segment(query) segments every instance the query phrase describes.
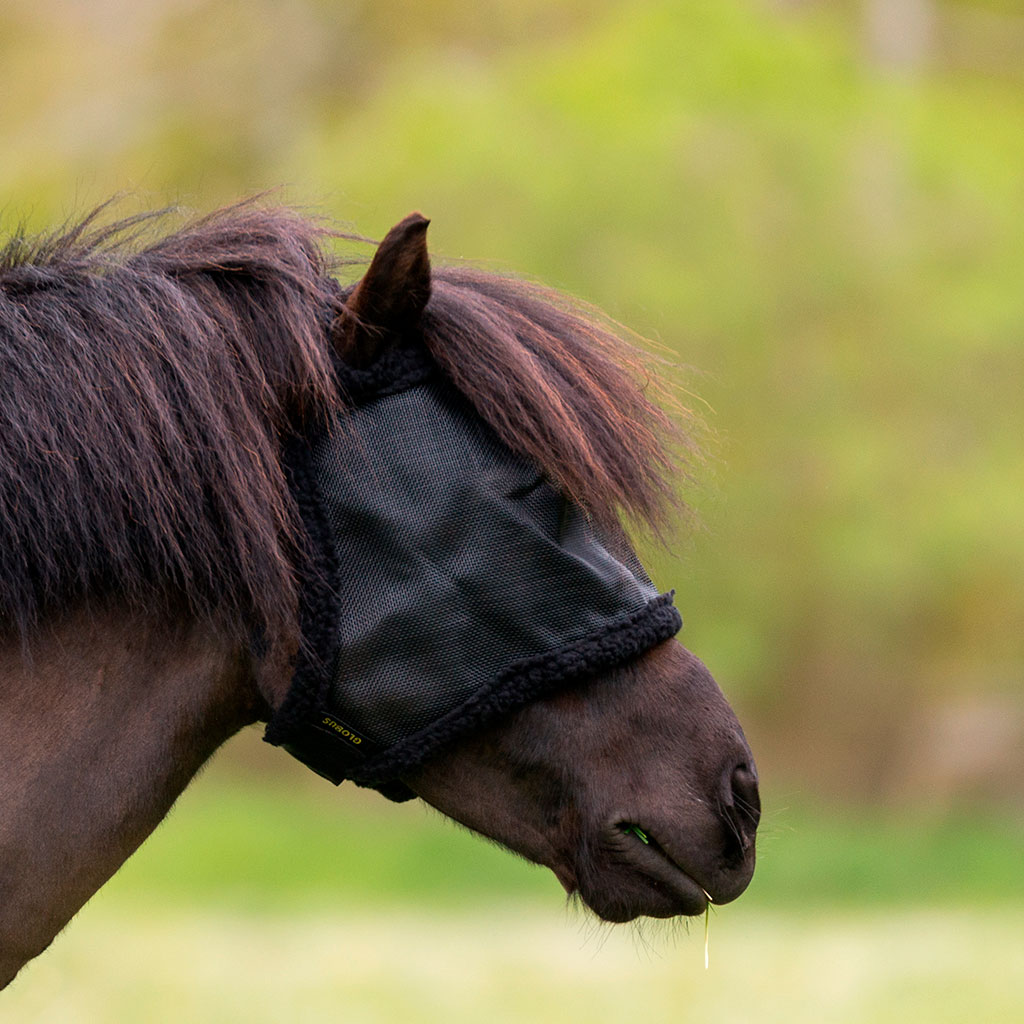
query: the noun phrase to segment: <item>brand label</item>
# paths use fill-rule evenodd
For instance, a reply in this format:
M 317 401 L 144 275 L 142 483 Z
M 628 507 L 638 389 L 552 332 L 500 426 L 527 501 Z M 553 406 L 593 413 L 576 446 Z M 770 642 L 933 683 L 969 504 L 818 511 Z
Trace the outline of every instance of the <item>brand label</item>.
M 320 719 L 318 724 L 323 728 L 330 731 L 339 737 L 356 746 L 361 746 L 364 742 L 364 737 L 359 734 L 355 730 L 328 714 L 323 714 Z

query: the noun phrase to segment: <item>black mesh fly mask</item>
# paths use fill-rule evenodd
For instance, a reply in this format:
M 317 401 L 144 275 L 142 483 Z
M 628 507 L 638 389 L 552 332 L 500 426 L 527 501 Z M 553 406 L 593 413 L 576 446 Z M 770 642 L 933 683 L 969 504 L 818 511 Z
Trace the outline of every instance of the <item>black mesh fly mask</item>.
M 448 743 L 533 700 L 632 659 L 676 633 L 682 624 L 669 594 L 660 595 L 623 539 L 605 534 L 532 465 L 507 449 L 420 349 L 390 349 L 368 370 L 338 367 L 349 409 L 315 436 L 292 440 L 284 460 L 312 549 L 302 600 L 303 648 L 287 698 L 268 725 L 266 737 L 333 782 L 351 779 L 399 800 L 412 794 L 399 780 Z

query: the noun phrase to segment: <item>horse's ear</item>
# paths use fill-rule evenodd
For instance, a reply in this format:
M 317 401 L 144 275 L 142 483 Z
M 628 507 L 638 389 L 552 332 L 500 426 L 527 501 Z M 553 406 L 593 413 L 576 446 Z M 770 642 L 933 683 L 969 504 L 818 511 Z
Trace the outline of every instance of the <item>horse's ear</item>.
M 431 277 L 426 235 L 429 220 L 414 212 L 390 230 L 379 246 L 366 273 L 346 300 L 344 314 L 335 322 L 334 341 L 344 360 L 354 365 L 367 365 L 394 339 L 415 329 L 430 297 Z

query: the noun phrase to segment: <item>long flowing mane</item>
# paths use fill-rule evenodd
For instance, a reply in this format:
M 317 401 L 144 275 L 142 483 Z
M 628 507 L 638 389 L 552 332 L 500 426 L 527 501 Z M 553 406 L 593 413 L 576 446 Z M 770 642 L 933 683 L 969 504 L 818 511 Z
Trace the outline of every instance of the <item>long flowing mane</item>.
M 270 642 L 297 631 L 296 557 L 300 549 L 296 512 L 279 459 L 281 437 L 336 406 L 328 326 L 345 312 L 325 240 L 331 232 L 287 211 L 243 202 L 153 240 L 159 216 L 145 215 L 102 226 L 96 213 L 58 234 L 35 239 L 16 237 L 0 252 L 0 492 L 0 630 L 26 632 L 43 617 L 83 600 L 113 595 L 142 608 L 183 601 L 196 614 L 216 616 L 248 637 L 260 630 Z M 655 524 L 676 493 L 677 453 L 686 447 L 685 437 L 651 397 L 643 360 L 614 327 L 594 312 L 534 285 L 461 267 L 437 270 L 422 329 L 432 355 L 508 445 L 529 457 L 596 517 Z

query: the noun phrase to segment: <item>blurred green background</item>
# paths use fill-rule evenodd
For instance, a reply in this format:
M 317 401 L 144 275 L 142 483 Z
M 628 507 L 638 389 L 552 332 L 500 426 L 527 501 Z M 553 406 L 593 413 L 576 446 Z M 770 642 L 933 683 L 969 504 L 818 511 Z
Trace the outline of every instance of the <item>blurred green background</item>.
M 177 203 L 201 211 L 278 184 L 279 198 L 376 238 L 412 208 L 429 215 L 434 255 L 527 274 L 597 304 L 688 366 L 710 456 L 689 496 L 701 525 L 647 556 L 687 618 L 682 640 L 708 663 L 737 708 L 759 760 L 767 805 L 758 873 L 748 895 L 712 920 L 712 972 L 702 972 L 702 935 L 593 929 L 582 914 L 563 915 L 555 881 L 423 813 L 313 780 L 247 732 L 222 753 L 163 828 L 5 998 L 16 1020 L 606 1020 L 642 1012 L 655 1019 L 833 1021 L 1024 1019 L 1024 343 L 1024 6 L 1016 0 L 516 0 L 383 0 L 347 3 L 334 0 L 10 0 L 0 8 L 0 222 L 41 230 L 120 192 L 126 210 Z

